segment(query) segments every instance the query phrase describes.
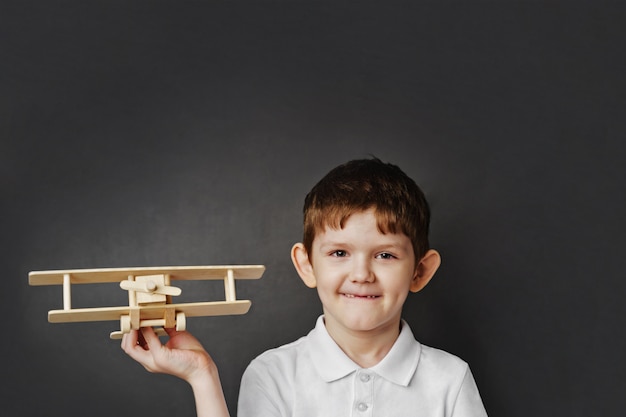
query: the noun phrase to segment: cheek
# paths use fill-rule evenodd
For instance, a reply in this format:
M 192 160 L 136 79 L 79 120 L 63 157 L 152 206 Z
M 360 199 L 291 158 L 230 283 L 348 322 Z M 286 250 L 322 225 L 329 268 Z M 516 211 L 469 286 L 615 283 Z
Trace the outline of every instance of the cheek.
M 319 287 L 318 285 L 317 289 L 318 297 L 321 304 L 326 307 L 334 304 L 333 300 L 335 293 L 324 287 Z
M 321 279 L 318 274 L 317 284 L 316 288 L 320 299 L 323 302 L 330 299 L 336 295 L 339 291 L 340 284 L 336 280 L 330 279 L 325 274 Z
M 412 285 L 412 280 L 402 280 L 402 282 L 398 282 L 394 283 L 393 288 L 389 288 L 395 295 L 397 299 L 401 300 L 405 300 L 410 292 Z

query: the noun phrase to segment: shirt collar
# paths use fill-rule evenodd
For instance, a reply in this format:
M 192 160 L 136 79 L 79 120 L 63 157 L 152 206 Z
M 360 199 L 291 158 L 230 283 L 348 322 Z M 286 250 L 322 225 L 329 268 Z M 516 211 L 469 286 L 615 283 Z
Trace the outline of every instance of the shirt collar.
M 312 346 L 309 350 L 314 366 L 324 381 L 331 382 L 342 378 L 362 368 L 352 361 L 335 342 L 328 333 L 324 324 L 324 319 L 321 315 L 317 320 L 315 328 L 308 335 Z M 403 386 L 408 385 L 417 368 L 421 350 L 420 344 L 416 341 L 408 324 L 402 319 L 400 335 L 385 358 L 369 370 L 394 383 Z
M 371 368 L 372 371 L 384 378 L 396 384 L 403 386 L 408 386 L 418 366 L 421 351 L 421 347 L 420 343 L 416 341 L 412 332 L 407 322 L 402 319 L 400 335 L 387 355 L 377 364 Z
M 340 348 L 328 333 L 324 323 L 324 318 L 322 314 L 317 320 L 315 328 L 309 333 L 310 345 L 309 351 L 314 365 L 317 371 L 323 380 L 327 382 L 331 382 L 342 378 L 360 368 L 357 364 L 352 361 Z

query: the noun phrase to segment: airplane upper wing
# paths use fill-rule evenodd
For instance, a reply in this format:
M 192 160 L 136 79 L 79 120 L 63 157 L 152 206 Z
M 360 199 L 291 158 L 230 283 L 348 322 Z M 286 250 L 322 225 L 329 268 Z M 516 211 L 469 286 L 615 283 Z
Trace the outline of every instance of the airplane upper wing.
M 223 266 L 176 266 L 154 267 L 119 268 L 85 269 L 38 271 L 29 272 L 29 285 L 61 285 L 64 281 L 64 276 L 69 275 L 72 284 L 104 283 L 109 282 L 119 282 L 127 279 L 129 275 L 136 276 L 158 274 L 169 274 L 171 280 L 211 280 L 224 279 L 227 275 L 229 270 L 233 270 L 234 279 L 257 279 L 261 277 L 265 269 L 263 265 L 227 265 Z

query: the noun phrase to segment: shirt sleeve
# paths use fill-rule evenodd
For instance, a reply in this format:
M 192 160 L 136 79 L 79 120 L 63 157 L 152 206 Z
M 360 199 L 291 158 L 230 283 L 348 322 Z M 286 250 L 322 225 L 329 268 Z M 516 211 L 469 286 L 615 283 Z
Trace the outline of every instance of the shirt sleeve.
M 453 412 L 451 417 L 488 417 L 471 371 L 468 366 L 463 381 L 456 399 Z
M 281 394 L 279 388 L 274 381 L 271 375 L 271 370 L 257 360 L 249 365 L 243 374 L 239 393 L 237 417 L 279 417 L 288 415 L 284 409 L 284 401 L 280 401 Z

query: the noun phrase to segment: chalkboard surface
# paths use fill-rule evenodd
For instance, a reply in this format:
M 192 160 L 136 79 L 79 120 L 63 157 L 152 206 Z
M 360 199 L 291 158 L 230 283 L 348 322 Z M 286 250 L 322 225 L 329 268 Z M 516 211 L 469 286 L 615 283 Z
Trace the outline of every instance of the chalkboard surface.
M 187 325 L 217 360 L 229 407 L 234 417 L 241 373 L 257 354 L 307 334 L 321 310 L 316 293 L 302 285 L 289 260 L 290 246 L 301 239 L 301 210 L 305 194 L 329 169 L 348 160 L 373 155 L 401 167 L 422 186 L 432 206 L 431 244 L 443 255 L 442 269 L 423 291 L 410 297 L 403 313 L 420 342 L 447 350 L 469 362 L 490 416 L 621 416 L 626 408 L 625 310 L 626 185 L 624 10 L 617 2 L 277 2 L 130 1 L 3 2 L 0 8 L 0 172 L 3 287 L 0 293 L 3 322 L 1 410 L 5 416 L 194 416 L 190 387 L 174 377 L 149 374 L 107 338 L 117 322 L 48 324 L 46 311 L 61 308 L 61 287 L 28 287 L 28 272 L 34 270 L 182 265 L 265 264 L 264 278 L 237 285 L 238 298 L 253 300 L 247 315 L 189 319 Z M 74 293 L 76 305 L 95 306 L 116 296 L 107 287 L 83 286 Z

